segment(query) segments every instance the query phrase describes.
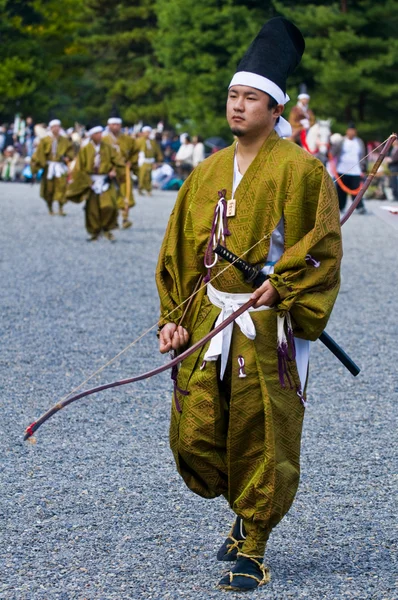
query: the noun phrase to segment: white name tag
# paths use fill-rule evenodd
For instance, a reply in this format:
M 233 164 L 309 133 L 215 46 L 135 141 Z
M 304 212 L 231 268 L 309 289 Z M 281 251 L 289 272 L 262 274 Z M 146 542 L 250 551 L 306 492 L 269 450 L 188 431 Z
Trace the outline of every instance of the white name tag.
M 236 200 L 233 198 L 227 201 L 227 209 L 226 216 L 229 217 L 234 217 L 236 213 Z

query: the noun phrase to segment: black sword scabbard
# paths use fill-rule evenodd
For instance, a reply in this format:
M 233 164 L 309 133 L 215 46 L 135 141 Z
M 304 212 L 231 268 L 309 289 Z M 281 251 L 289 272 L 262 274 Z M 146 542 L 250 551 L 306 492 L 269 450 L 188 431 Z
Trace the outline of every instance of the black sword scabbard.
M 261 271 L 261 267 L 252 265 L 246 261 L 240 258 L 229 250 L 221 245 L 217 245 L 214 251 L 217 255 L 226 260 L 244 274 L 245 282 L 252 283 L 255 288 L 259 287 L 270 277 Z M 360 368 L 356 364 L 348 355 L 331 337 L 325 330 L 318 338 L 350 372 L 353 376 L 357 376 L 360 372 Z

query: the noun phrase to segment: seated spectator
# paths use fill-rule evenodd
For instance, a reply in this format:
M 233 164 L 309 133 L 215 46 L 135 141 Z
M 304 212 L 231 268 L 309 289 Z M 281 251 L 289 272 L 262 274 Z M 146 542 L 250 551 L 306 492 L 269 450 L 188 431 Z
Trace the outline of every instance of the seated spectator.
M 203 138 L 200 136 L 195 136 L 193 139 L 194 146 L 193 155 L 193 167 L 195 167 L 205 159 L 205 149 L 203 141 Z
M 192 170 L 193 166 L 193 155 L 194 147 L 189 136 L 185 134 L 184 140 L 179 149 L 176 155 L 175 159 L 176 165 L 179 169 L 182 178 L 186 179 Z
M 152 171 L 152 177 L 153 187 L 160 189 L 164 189 L 164 188 L 175 175 L 174 169 L 167 163 L 164 163 Z
M 20 160 L 20 156 L 15 150 L 13 146 L 7 146 L 3 153 L 3 157 L 1 161 L 0 169 L 1 179 L 4 181 L 15 181 L 20 174 L 21 170 Z

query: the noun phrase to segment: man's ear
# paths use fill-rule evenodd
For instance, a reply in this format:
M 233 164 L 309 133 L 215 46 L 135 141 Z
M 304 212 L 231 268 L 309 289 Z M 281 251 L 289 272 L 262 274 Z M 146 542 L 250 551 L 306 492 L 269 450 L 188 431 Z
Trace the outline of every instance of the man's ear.
M 285 106 L 281 104 L 279 104 L 275 107 L 274 108 L 274 116 L 278 117 L 281 116 L 284 111 Z

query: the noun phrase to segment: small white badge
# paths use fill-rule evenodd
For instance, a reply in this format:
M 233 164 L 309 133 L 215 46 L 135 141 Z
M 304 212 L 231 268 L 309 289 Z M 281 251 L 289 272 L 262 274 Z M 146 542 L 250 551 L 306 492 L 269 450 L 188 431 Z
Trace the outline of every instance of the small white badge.
M 233 198 L 227 201 L 227 207 L 226 216 L 229 217 L 234 217 L 236 213 L 236 200 Z

